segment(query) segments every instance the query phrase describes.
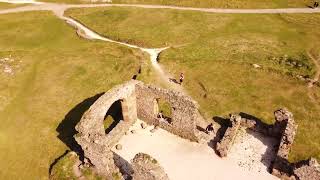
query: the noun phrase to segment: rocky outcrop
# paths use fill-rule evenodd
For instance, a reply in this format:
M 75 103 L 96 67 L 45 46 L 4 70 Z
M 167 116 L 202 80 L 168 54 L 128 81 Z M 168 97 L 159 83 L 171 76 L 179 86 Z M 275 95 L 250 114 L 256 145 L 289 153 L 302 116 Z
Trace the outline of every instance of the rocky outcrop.
M 308 160 L 308 162 L 299 167 L 294 170 L 294 174 L 297 179 L 300 180 L 319 180 L 320 178 L 320 166 L 316 159 L 312 158 Z
M 142 153 L 137 153 L 139 154 L 135 155 L 134 159 L 132 160 L 133 174 L 132 173 L 133 180 L 169 180 L 169 179 L 163 168 L 160 166 L 156 159 L 152 158 L 150 155 Z
M 216 148 L 218 152 L 221 157 L 226 157 L 228 152 L 230 149 L 237 134 L 238 129 L 239 130 L 241 122 L 241 117 L 238 115 L 231 115 L 230 119 L 231 123 L 231 127 L 228 128 L 225 133 L 222 139 L 218 144 L 217 142 L 217 146 Z

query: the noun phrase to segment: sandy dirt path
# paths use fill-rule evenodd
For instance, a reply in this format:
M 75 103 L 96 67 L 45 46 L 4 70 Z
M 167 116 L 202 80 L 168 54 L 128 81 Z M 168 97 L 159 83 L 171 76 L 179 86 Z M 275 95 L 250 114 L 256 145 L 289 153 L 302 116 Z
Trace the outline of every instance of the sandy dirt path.
M 112 43 L 114 43 L 129 47 L 130 48 L 138 49 L 149 54 L 150 60 L 152 66 L 155 70 L 162 81 L 168 84 L 175 89 L 183 92 L 183 89 L 179 86 L 169 81 L 170 77 L 167 72 L 166 73 L 158 62 L 158 58 L 160 53 L 170 47 L 158 48 L 145 48 L 130 44 L 112 40 L 108 38 L 102 36 L 98 34 L 79 22 L 69 17 L 64 17 L 64 11 L 69 8 L 75 5 L 67 5 L 48 3 L 43 3 L 35 2 L 31 0 L 20 0 L 18 1 L 12 1 L 18 3 L 24 2 L 29 3 L 35 5 L 11 9 L 0 11 L 0 15 L 1 14 L 30 11 L 42 10 L 46 10 L 53 11 L 56 16 L 64 20 L 70 25 L 77 29 L 78 34 L 84 38 L 92 40 L 100 40 Z
M 319 13 L 320 9 L 318 8 L 314 9 L 310 8 L 289 8 L 267 9 L 236 9 L 214 8 L 202 8 L 182 7 L 174 6 L 158 5 L 154 5 L 132 4 L 110 4 L 112 3 L 106 4 L 67 4 L 69 5 L 64 4 L 46 3 L 30 0 L 0 0 L 0 2 L 15 3 L 24 3 L 37 4 L 42 6 L 61 5 L 66 6 L 69 8 L 75 8 L 96 7 L 109 7 L 113 6 L 122 7 L 136 7 L 152 9 L 165 9 L 186 10 L 197 11 L 215 13 L 226 13 L 247 14 L 268 14 L 289 13 Z
M 153 67 L 164 82 L 168 84 L 171 88 L 185 93 L 183 88 L 172 81 L 170 81 L 171 76 L 160 66 L 157 60 L 160 53 L 169 47 L 161 48 L 144 48 L 129 44 L 112 40 L 101 36 L 96 33 L 73 19 L 64 16 L 64 10 L 71 8 L 78 8 L 101 7 L 136 7 L 154 9 L 165 9 L 186 10 L 206 12 L 217 13 L 234 13 L 239 14 L 243 13 L 266 14 L 289 13 L 320 13 L 320 9 L 302 8 L 273 9 L 230 9 L 208 8 L 202 8 L 180 7 L 173 6 L 153 5 L 129 4 L 65 4 L 49 3 L 39 2 L 32 0 L 0 0 L 0 2 L 15 3 L 28 3 L 32 5 L 9 9 L 1 10 L 0 14 L 14 13 L 18 12 L 31 11 L 46 10 L 53 11 L 56 16 L 67 21 L 67 22 L 75 27 L 79 30 L 82 30 L 86 36 L 85 38 L 94 39 L 120 44 L 132 48 L 136 48 L 148 53 L 150 56 L 150 60 Z
M 164 169 L 170 179 L 175 180 L 232 180 L 236 179 L 241 180 L 274 180 L 278 178 L 265 171 L 260 172 L 245 170 L 239 167 L 235 161 L 227 158 L 221 158 L 216 155 L 212 148 L 204 144 L 194 143 L 169 133 L 167 131 L 160 129 L 153 133 L 150 132 L 151 126 L 147 127 L 146 129 L 142 129 L 140 126 L 141 121 L 138 120 L 132 127 L 131 129 L 137 130 L 135 134 L 129 133 L 123 137 L 119 142 L 123 148 L 120 150 L 113 149 L 113 151 L 129 162 L 139 152 L 147 153 L 156 159 Z

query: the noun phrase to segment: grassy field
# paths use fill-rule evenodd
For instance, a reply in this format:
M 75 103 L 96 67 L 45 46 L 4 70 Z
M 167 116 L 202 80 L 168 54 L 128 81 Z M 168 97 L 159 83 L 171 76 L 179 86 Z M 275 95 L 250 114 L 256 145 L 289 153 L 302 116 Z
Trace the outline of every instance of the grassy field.
M 320 34 L 316 30 L 320 28 L 320 14 L 307 15 L 299 14 L 252 15 L 246 14 L 231 15 L 169 10 L 155 10 L 128 8 L 95 8 L 83 10 L 79 9 L 69 10 L 67 14 L 77 19 L 96 31 L 110 38 L 147 47 L 156 47 L 173 46 L 168 50 L 162 53 L 160 57 L 160 63 L 172 74 L 178 76 L 180 72 L 186 73 L 186 81 L 184 85 L 190 95 L 198 101 L 201 106 L 201 111 L 208 120 L 215 116 L 224 116 L 232 112 L 244 112 L 255 116 L 269 123 L 273 123 L 273 111 L 284 106 L 294 113 L 295 118 L 299 126 L 297 137 L 290 158 L 292 162 L 313 156 L 320 159 L 319 119 L 320 111 L 319 99 L 313 100 L 308 97 L 308 90 L 305 82 L 292 78 L 297 75 L 313 76 L 315 71 L 314 66 L 306 53 L 308 51 L 319 52 L 319 43 Z M 320 94 L 319 88 L 314 88 L 312 93 L 319 98 Z M 263 69 L 253 69 L 252 63 L 262 65 Z M 294 61 L 302 67 L 289 64 Z
M 255 1 L 249 0 L 194 0 L 112 0 L 112 3 L 129 4 L 150 4 L 165 5 L 182 6 L 191 7 L 214 8 L 251 8 L 282 8 L 305 7 L 313 5 L 314 0 L 253 0 Z M 47 2 L 70 3 L 89 3 L 89 1 L 75 0 L 43 0 Z M 95 3 L 101 3 L 100 1 Z
M 23 4 L 14 4 L 4 3 L 0 2 L 0 10 L 12 8 L 23 6 Z
M 222 0 L 224 1 L 218 0 L 113 0 L 113 3 L 125 3 L 146 4 L 152 4 L 171 5 L 178 6 L 199 7 L 205 7 L 226 8 L 274 8 L 295 7 L 306 7 L 306 5 L 310 5 L 312 4 L 310 0 L 253 0 L 255 1 L 249 0 Z
M 74 133 L 71 126 L 76 124 L 83 113 L 97 97 L 95 95 L 110 89 L 115 85 L 130 79 L 137 70 L 141 61 L 147 57 L 139 51 L 114 44 L 97 41 L 91 41 L 80 39 L 72 28 L 63 21 L 56 18 L 51 12 L 32 12 L 15 14 L 0 15 L 0 118 L 1 122 L 0 127 L 0 179 L 48 179 L 49 165 L 69 148 L 65 144 L 68 140 L 70 133 Z M 11 73 L 6 70 L 11 69 Z

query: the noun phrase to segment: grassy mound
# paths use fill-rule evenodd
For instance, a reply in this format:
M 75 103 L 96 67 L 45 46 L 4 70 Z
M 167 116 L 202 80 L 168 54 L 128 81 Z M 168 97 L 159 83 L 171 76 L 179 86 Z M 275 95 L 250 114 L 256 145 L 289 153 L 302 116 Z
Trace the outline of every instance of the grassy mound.
M 71 128 L 79 121 L 82 115 L 98 96 L 96 94 L 107 91 L 115 85 L 131 79 L 139 67 L 142 60 L 148 58 L 139 51 L 114 44 L 98 41 L 90 41 L 78 38 L 74 30 L 63 21 L 58 19 L 50 12 L 30 12 L 4 15 L 0 16 L 0 105 L 0 157 L 4 163 L 0 163 L 0 179 L 18 179 L 22 177 L 26 179 L 47 179 L 50 164 L 68 148 L 64 143 L 68 143 L 75 130 Z
M 133 8 L 93 8 L 84 10 L 78 9 L 69 10 L 67 14 L 77 19 L 96 31 L 110 38 L 146 47 L 160 47 L 169 46 L 173 47 L 160 54 L 160 63 L 172 74 L 178 76 L 180 72 L 184 72 L 186 76 L 184 86 L 192 97 L 200 103 L 202 112 L 209 120 L 216 116 L 223 116 L 233 112 L 241 111 L 258 117 L 268 123 L 273 123 L 273 111 L 284 106 L 290 109 L 294 114 L 299 127 L 296 139 L 290 159 L 294 161 L 314 156 L 320 159 L 320 132 L 318 132 L 320 111 L 319 99 L 314 100 L 309 97 L 308 90 L 305 83 L 294 78 L 296 75 L 313 76 L 316 68 L 308 56 L 307 51 L 319 52 L 320 33 L 315 30 L 320 29 L 319 14 L 286 14 L 264 15 L 242 14 L 220 14 L 170 10 L 156 10 Z M 316 97 L 320 97 L 320 88 L 313 88 L 312 92 Z M 254 69 L 252 64 L 260 64 L 263 69 Z

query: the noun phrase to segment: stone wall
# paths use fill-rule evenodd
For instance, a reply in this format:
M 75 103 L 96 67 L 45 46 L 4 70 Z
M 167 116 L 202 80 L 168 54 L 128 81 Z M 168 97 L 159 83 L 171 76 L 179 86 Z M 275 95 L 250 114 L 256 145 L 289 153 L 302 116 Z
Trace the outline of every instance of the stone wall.
M 307 163 L 302 164 L 300 167 L 295 168 L 294 173 L 295 177 L 299 180 L 319 180 L 320 178 L 320 166 L 316 159 L 311 158 L 311 159 L 308 160 Z
M 230 119 L 231 123 L 231 125 L 226 131 L 221 141 L 217 143 L 217 145 L 216 149 L 221 157 L 226 157 L 228 152 L 230 149 L 236 136 L 241 124 L 241 117 L 238 115 L 231 115 Z
M 293 172 L 293 167 L 291 163 L 289 163 L 288 159 L 290 151 L 294 141 L 295 133 L 296 135 L 297 126 L 294 121 L 292 113 L 290 112 L 286 109 L 281 109 L 276 111 L 275 110 L 274 116 L 275 114 L 275 119 L 276 121 L 274 125 L 273 132 L 277 134 L 281 134 L 279 148 L 278 146 L 278 151 L 273 165 L 272 174 L 273 174 L 279 177 L 286 176 L 290 176 Z
M 192 141 L 198 141 L 196 134 L 196 122 L 202 118 L 199 113 L 197 104 L 193 101 L 190 97 L 186 96 L 179 92 L 162 89 L 156 87 L 150 86 L 146 86 L 139 82 L 136 86 L 137 100 L 137 104 L 138 118 L 150 124 L 157 125 L 162 128 L 172 133 Z M 155 106 L 157 106 L 156 101 L 157 99 L 161 99 L 167 102 L 171 105 L 172 117 L 172 122 L 171 124 L 164 122 L 159 122 L 159 119 L 157 117 L 158 112 L 156 110 Z
M 115 145 L 130 127 L 136 120 L 137 118 L 135 90 L 135 84 L 138 83 L 134 81 L 130 81 L 122 85 L 117 86 L 106 93 L 99 98 L 89 109 L 83 116 L 80 121 L 76 126 L 76 129 L 79 133 L 75 135 L 75 139 L 82 148 L 84 152 L 84 156 L 89 159 L 99 173 L 107 176 L 117 171 L 117 169 L 113 161 L 113 154 L 110 149 Z M 117 101 L 117 100 L 121 100 L 123 120 L 106 136 L 103 124 L 104 118 L 107 112 L 113 103 Z
M 158 126 L 174 134 L 193 141 L 198 141 L 195 134 L 196 128 L 196 122 L 202 118 L 198 111 L 196 103 L 189 97 L 177 92 L 144 85 L 142 82 L 131 80 L 131 81 L 115 87 L 104 94 L 95 102 L 83 116 L 80 121 L 75 127 L 78 132 L 75 136 L 75 139 L 82 148 L 84 152 L 84 156 L 94 165 L 98 173 L 109 176 L 119 171 L 114 162 L 114 155 L 111 150 L 137 119 L 138 118 L 145 121 L 150 124 Z M 114 102 L 118 101 L 120 99 L 123 118 L 107 135 L 105 132 L 103 122 L 106 114 Z M 155 101 L 158 97 L 170 103 L 172 110 L 172 123 L 163 122 L 159 122 L 155 108 Z
M 132 176 L 133 180 L 169 180 L 169 179 L 163 168 L 161 167 L 157 161 L 157 160 L 146 154 L 142 153 L 138 153 L 134 158 L 132 161 L 133 172 Z

